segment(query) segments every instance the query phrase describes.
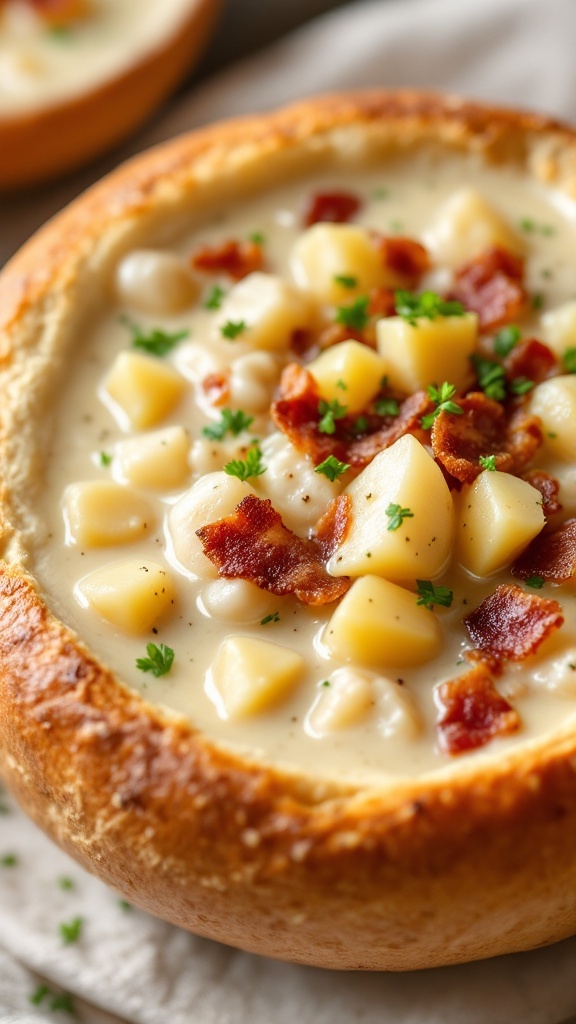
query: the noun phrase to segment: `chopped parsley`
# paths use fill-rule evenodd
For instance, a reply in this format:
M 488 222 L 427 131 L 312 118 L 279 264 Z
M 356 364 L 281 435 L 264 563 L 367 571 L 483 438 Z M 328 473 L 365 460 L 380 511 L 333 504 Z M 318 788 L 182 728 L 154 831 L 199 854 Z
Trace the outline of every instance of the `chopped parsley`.
M 124 315 L 120 317 L 120 322 L 132 332 L 132 347 L 140 349 L 151 355 L 162 357 L 168 354 L 181 341 L 189 335 L 188 328 L 170 334 L 159 328 L 143 329 Z
M 19 863 L 17 855 L 12 853 L 8 853 L 0 857 L 0 866 L 7 868 L 15 867 Z
M 246 454 L 246 460 L 232 460 L 223 467 L 225 473 L 231 476 L 235 476 L 242 481 L 246 481 L 252 477 L 261 475 L 266 471 L 266 467 L 262 462 L 262 451 L 257 447 L 253 447 L 248 450 Z
M 356 277 L 352 275 L 342 274 L 338 274 L 333 277 L 334 282 L 341 285 L 346 288 L 351 289 L 357 287 L 358 281 Z
M 490 455 L 488 456 L 479 456 L 479 462 L 480 466 L 485 470 L 492 472 L 496 471 L 496 460 L 495 455 Z
M 249 234 L 249 241 L 257 245 L 264 245 L 266 240 L 265 236 L 262 232 L 256 231 Z
M 470 357 L 476 373 L 480 389 L 490 398 L 497 401 L 503 401 L 506 396 L 506 390 L 505 371 L 503 365 L 475 354 Z
M 564 367 L 567 373 L 576 373 L 576 347 L 569 347 L 565 352 L 563 356 L 563 361 Z
M 445 381 L 438 387 L 435 385 L 429 385 L 427 389 L 428 396 L 436 405 L 434 411 L 422 417 L 420 422 L 423 429 L 429 429 L 440 412 L 445 412 L 458 415 L 462 414 L 462 408 L 457 404 L 451 400 L 456 393 L 456 386 Z
M 362 434 L 366 432 L 368 428 L 368 421 L 367 417 L 363 416 L 359 416 L 354 422 L 352 426 L 353 433 L 357 435 Z
M 525 584 L 529 587 L 536 589 L 540 589 L 544 586 L 545 580 L 544 578 L 538 575 L 534 575 L 529 577 L 525 579 Z
M 499 330 L 495 336 L 493 345 L 495 353 L 504 359 L 521 338 L 521 332 L 519 327 L 515 325 L 507 325 Z
M 368 305 L 370 301 L 368 296 L 360 296 L 350 305 L 338 307 L 336 311 L 335 322 L 353 330 L 361 331 L 366 327 L 369 321 Z
M 510 383 L 510 390 L 512 394 L 520 396 L 526 394 L 535 387 L 535 382 L 525 377 L 519 377 L 514 379 Z
M 325 679 L 319 684 L 320 686 L 326 688 L 331 686 L 330 681 L 327 679 Z
M 227 320 L 220 328 L 221 335 L 228 340 L 234 340 L 242 333 L 246 330 L 246 324 L 244 320 L 236 321 Z
M 461 316 L 465 314 L 465 308 L 460 302 L 443 300 L 437 293 L 430 291 L 424 291 L 420 295 L 403 290 L 396 290 L 395 295 L 395 305 L 396 313 L 414 327 L 418 318 L 433 319 L 439 316 Z
M 350 468 L 350 464 L 347 464 L 338 460 L 335 456 L 331 454 L 321 463 L 315 468 L 315 472 L 323 475 L 333 482 Z
M 59 1011 L 75 1015 L 76 1011 L 73 996 L 68 993 L 59 993 L 52 996 L 50 1003 L 50 1009 L 55 1012 Z
M 77 916 L 69 922 L 64 922 L 59 925 L 59 934 L 64 944 L 71 944 L 75 943 L 80 939 L 84 921 L 83 917 Z
M 229 433 L 236 437 L 243 431 L 247 429 L 252 424 L 254 417 L 248 416 L 241 410 L 235 411 L 225 408 L 220 412 L 220 421 L 216 423 L 203 427 L 202 434 L 211 440 L 221 440 Z
M 67 876 L 63 876 L 58 879 L 58 884 L 60 889 L 64 891 L 70 891 L 75 888 L 75 884 L 73 879 Z
M 348 386 L 342 379 L 338 379 L 335 386 L 344 391 L 348 390 Z
M 529 217 L 523 217 L 519 222 L 519 226 L 521 230 L 528 234 L 536 233 L 546 237 L 551 237 L 557 232 L 553 225 L 547 224 L 539 224 Z
M 346 415 L 348 407 L 339 403 L 337 399 L 333 399 L 330 403 L 320 399 L 318 406 L 318 412 L 321 418 L 318 425 L 319 432 L 328 434 L 333 434 L 335 431 L 335 421 L 342 418 Z
M 133 907 L 131 903 L 124 899 L 118 899 L 118 906 L 124 913 L 128 913 L 132 911 Z
M 390 416 L 395 417 L 399 415 L 400 409 L 398 400 L 391 398 L 384 398 L 376 401 L 374 407 L 376 414 L 380 416 Z
M 385 510 L 385 514 L 390 520 L 387 526 L 387 531 L 396 531 L 402 524 L 404 519 L 413 517 L 414 513 L 408 508 L 403 508 L 398 504 L 390 503 Z
M 534 310 L 539 310 L 542 308 L 544 300 L 542 294 L 537 293 L 532 296 L 532 306 Z
M 446 607 L 450 607 L 453 600 L 453 591 L 444 586 L 435 586 L 431 581 L 423 580 L 416 580 L 417 590 L 419 596 L 416 602 L 417 605 L 423 605 L 431 610 L 434 604 Z
M 280 617 L 279 612 L 275 612 L 266 616 L 260 621 L 260 625 L 264 626 L 270 623 L 275 623 L 280 621 Z
M 29 998 L 29 1000 L 32 1005 L 40 1005 L 44 1000 L 50 993 L 50 989 L 45 984 L 39 984 Z
M 154 643 L 149 643 L 146 648 L 148 657 L 144 658 L 140 658 L 136 659 L 136 667 L 141 671 L 146 673 L 150 672 L 154 677 L 158 678 L 169 673 L 175 657 L 174 650 L 164 644 L 157 645 Z
M 220 285 L 215 285 L 208 294 L 204 302 L 204 308 L 211 310 L 216 310 L 220 309 L 223 300 L 226 294 L 225 290 Z
M 113 457 L 108 453 L 102 450 L 99 454 L 99 462 L 102 467 L 109 467 L 113 461 Z

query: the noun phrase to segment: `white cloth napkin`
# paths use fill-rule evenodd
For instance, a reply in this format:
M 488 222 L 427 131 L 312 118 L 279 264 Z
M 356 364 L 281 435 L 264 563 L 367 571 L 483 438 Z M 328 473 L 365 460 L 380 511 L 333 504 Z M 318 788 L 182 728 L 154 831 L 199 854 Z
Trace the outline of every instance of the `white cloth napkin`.
M 75 1018 L 88 1024 L 118 1024 L 118 1020 L 147 1024 L 348 1024 L 566 1024 L 576 1021 L 576 938 L 543 950 L 460 967 L 398 975 L 341 974 L 279 964 L 198 939 L 119 903 L 118 897 L 73 864 L 30 824 L 4 795 L 0 802 L 10 813 L 0 814 L 0 1023 L 5 1024 L 57 1024 L 74 1019 L 69 1012 L 56 1009 L 58 992 L 72 995 Z M 576 122 L 576 3 L 572 0 L 487 0 L 476 4 L 454 0 L 375 0 L 352 4 L 320 19 L 254 58 L 231 69 L 181 101 L 142 137 L 125 147 L 125 155 L 182 130 L 221 117 L 274 106 L 312 92 L 373 85 L 433 87 L 503 104 L 526 106 Z M 34 228 L 93 180 L 94 167 L 55 187 L 1 204 L 0 262 L 4 261 Z M 82 918 L 78 941 L 64 945 L 60 925 Z M 104 171 L 110 161 L 102 161 L 97 170 Z

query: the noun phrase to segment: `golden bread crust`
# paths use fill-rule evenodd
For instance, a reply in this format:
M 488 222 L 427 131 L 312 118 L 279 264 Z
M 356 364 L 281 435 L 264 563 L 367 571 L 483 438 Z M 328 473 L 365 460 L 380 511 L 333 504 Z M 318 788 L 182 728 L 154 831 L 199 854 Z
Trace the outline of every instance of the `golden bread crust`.
M 23 563 L 30 539 L 25 512 L 31 470 L 25 456 L 39 426 L 32 405 L 47 385 L 43 375 L 62 358 L 69 337 L 64 329 L 89 278 L 105 274 L 106 260 L 131 230 L 189 210 L 209 195 L 239 189 L 238 179 L 265 180 L 319 154 L 367 138 L 380 147 L 407 148 L 429 141 L 446 148 L 481 151 L 489 160 L 513 160 L 576 195 L 576 137 L 565 127 L 531 115 L 492 110 L 450 99 L 407 92 L 398 94 L 370 93 L 310 100 L 280 113 L 222 124 L 168 144 L 129 163 L 81 198 L 26 245 L 0 277 L 0 373 L 6 402 L 0 423 L 4 487 L 1 506 L 5 562 L 0 569 L 0 766 L 6 781 L 29 814 L 67 851 L 136 904 L 197 933 L 275 957 L 334 968 L 409 969 L 455 963 L 550 943 L 576 931 L 576 741 L 567 729 L 541 741 L 523 744 L 505 758 L 383 787 L 346 786 L 272 768 L 220 748 L 183 720 L 148 705 L 99 663 L 48 609 Z

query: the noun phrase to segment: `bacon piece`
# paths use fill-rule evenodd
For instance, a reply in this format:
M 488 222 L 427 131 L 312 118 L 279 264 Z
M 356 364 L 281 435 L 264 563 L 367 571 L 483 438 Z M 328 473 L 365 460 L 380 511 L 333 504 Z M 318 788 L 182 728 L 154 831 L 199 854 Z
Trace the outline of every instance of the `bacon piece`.
M 380 287 L 371 289 L 369 293 L 369 297 L 368 314 L 372 317 L 389 317 L 395 315 L 396 311 L 396 306 L 395 291 L 390 288 Z
M 416 286 L 423 275 L 430 267 L 430 261 L 428 253 L 424 246 L 412 238 L 396 236 L 388 237 L 372 232 L 371 237 L 381 258 L 383 266 L 397 275 L 402 281 L 406 288 L 412 288 Z
M 544 515 L 548 518 L 562 510 L 562 505 L 558 499 L 560 485 L 557 479 L 545 471 L 540 469 L 533 469 L 524 474 L 523 479 L 540 491 L 543 500 L 542 507 Z
M 369 417 L 369 425 L 373 428 L 371 433 L 362 437 L 349 437 L 354 420 L 348 417 L 336 421 L 334 434 L 324 434 L 319 429 L 319 393 L 315 380 L 306 369 L 296 364 L 290 364 L 283 372 L 278 396 L 271 408 L 271 416 L 277 427 L 286 435 L 297 450 L 307 454 L 317 466 L 331 454 L 340 460 L 358 468 L 365 466 L 381 451 L 393 444 L 397 439 L 407 433 L 421 434 L 419 419 L 431 406 L 430 400 L 424 392 L 417 392 L 401 403 L 399 416 Z
M 552 533 L 538 535 L 525 550 L 512 566 L 512 573 L 516 578 L 527 579 L 533 576 L 539 576 L 546 580 L 559 583 L 569 580 L 576 572 L 576 519 L 572 518 L 568 520 Z
M 352 517 L 352 502 L 349 495 L 339 495 L 330 502 L 326 511 L 316 525 L 312 538 L 319 547 L 323 561 L 327 561 L 344 540 L 350 528 Z
M 437 722 L 437 728 L 440 747 L 449 754 L 456 755 L 484 745 L 497 735 L 504 735 L 515 731 L 519 728 L 520 720 L 516 711 L 494 687 L 492 675 L 485 665 L 477 665 L 463 675 L 440 685 L 437 692 L 439 701 L 444 710 Z
M 270 500 L 247 494 L 231 515 L 201 528 L 195 532 L 203 544 L 204 552 L 218 569 L 219 575 L 225 578 L 240 578 L 249 580 L 261 588 L 281 596 L 293 594 L 304 603 L 317 606 L 332 602 L 344 594 L 351 584 L 347 577 L 335 578 L 327 573 L 323 563 L 321 548 L 314 541 L 301 539 L 285 527 L 279 514 L 274 509 Z
M 251 273 L 262 269 L 264 265 L 264 256 L 262 246 L 258 243 L 251 241 L 240 241 L 232 239 L 213 246 L 207 245 L 200 248 L 191 258 L 190 262 L 195 269 L 208 273 L 224 273 L 236 282 Z
M 478 314 L 481 329 L 487 331 L 517 320 L 521 314 L 526 302 L 526 294 L 523 284 L 523 259 L 499 247 L 493 247 L 475 258 L 456 271 L 455 282 L 451 297 L 463 303 L 466 308 Z
M 229 400 L 229 385 L 227 376 L 220 373 L 213 373 L 204 378 L 201 383 L 202 389 L 211 403 L 216 406 L 220 405 Z
M 431 433 L 432 446 L 435 457 L 454 478 L 461 482 L 471 483 L 482 470 L 479 460 L 480 456 L 494 456 L 496 469 L 505 472 L 519 472 L 534 456 L 542 441 L 542 434 L 538 419 L 525 413 L 522 407 L 515 409 L 509 419 L 503 406 L 480 392 L 470 392 L 465 398 L 458 398 L 457 403 L 463 411 L 461 415 L 440 412 L 434 421 Z
M 554 373 L 558 367 L 558 359 L 549 347 L 537 339 L 533 338 L 525 340 L 511 350 L 504 363 L 508 379 L 523 377 L 538 384 Z
M 334 192 L 316 193 L 310 197 L 303 216 L 303 223 L 307 228 L 318 222 L 342 223 L 350 221 L 359 210 L 361 206 L 361 201 L 355 194 L 344 191 L 332 191 Z
M 501 585 L 464 619 L 465 626 L 477 650 L 470 655 L 476 660 L 486 661 L 496 670 L 504 660 L 521 661 L 536 651 L 544 640 L 564 622 L 560 606 L 556 601 L 525 592 L 518 585 Z
M 376 342 L 375 329 L 369 324 L 364 330 L 357 330 L 337 323 L 333 323 L 324 328 L 316 339 L 316 343 L 320 351 L 327 349 L 348 340 L 354 340 L 366 345 L 372 349 L 376 349 Z

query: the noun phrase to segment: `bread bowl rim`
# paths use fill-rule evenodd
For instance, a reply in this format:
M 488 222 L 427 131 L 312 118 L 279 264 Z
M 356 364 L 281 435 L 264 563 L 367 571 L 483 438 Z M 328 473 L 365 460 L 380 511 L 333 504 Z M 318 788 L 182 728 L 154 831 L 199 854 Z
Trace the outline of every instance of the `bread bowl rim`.
M 576 901 L 569 898 L 576 867 L 562 852 L 569 850 L 576 820 L 576 745 L 569 728 L 519 747 L 501 760 L 380 788 L 322 784 L 282 769 L 259 765 L 206 739 L 181 719 L 150 706 L 122 686 L 47 611 L 30 576 L 17 564 L 18 538 L 10 526 L 10 493 L 3 493 L 5 552 L 12 564 L 0 572 L 0 736 L 3 775 L 30 815 L 73 855 L 142 906 L 202 934 L 274 956 L 331 967 L 408 968 L 455 962 L 545 943 L 570 934 L 576 927 Z M 431 94 L 371 92 L 313 99 L 276 113 L 226 122 L 176 140 L 130 162 L 94 188 L 27 243 L 0 276 L 0 318 L 5 346 L 0 369 L 5 381 L 23 372 L 24 358 L 38 347 L 32 335 L 73 292 L 83 263 L 97 265 L 100 240 L 128 220 L 171 208 L 186 190 L 202 189 L 204 181 L 273 160 L 321 138 L 332 139 L 344 129 L 384 132 L 398 146 L 428 138 L 454 148 L 500 154 L 513 147 L 551 180 L 558 174 L 572 196 L 576 191 L 576 137 L 568 128 L 544 117 L 482 107 Z M 527 857 L 526 836 L 538 828 L 544 842 Z M 0 423 L 4 458 L 12 450 L 6 433 L 10 401 Z M 478 849 L 482 849 L 482 878 L 476 872 Z

